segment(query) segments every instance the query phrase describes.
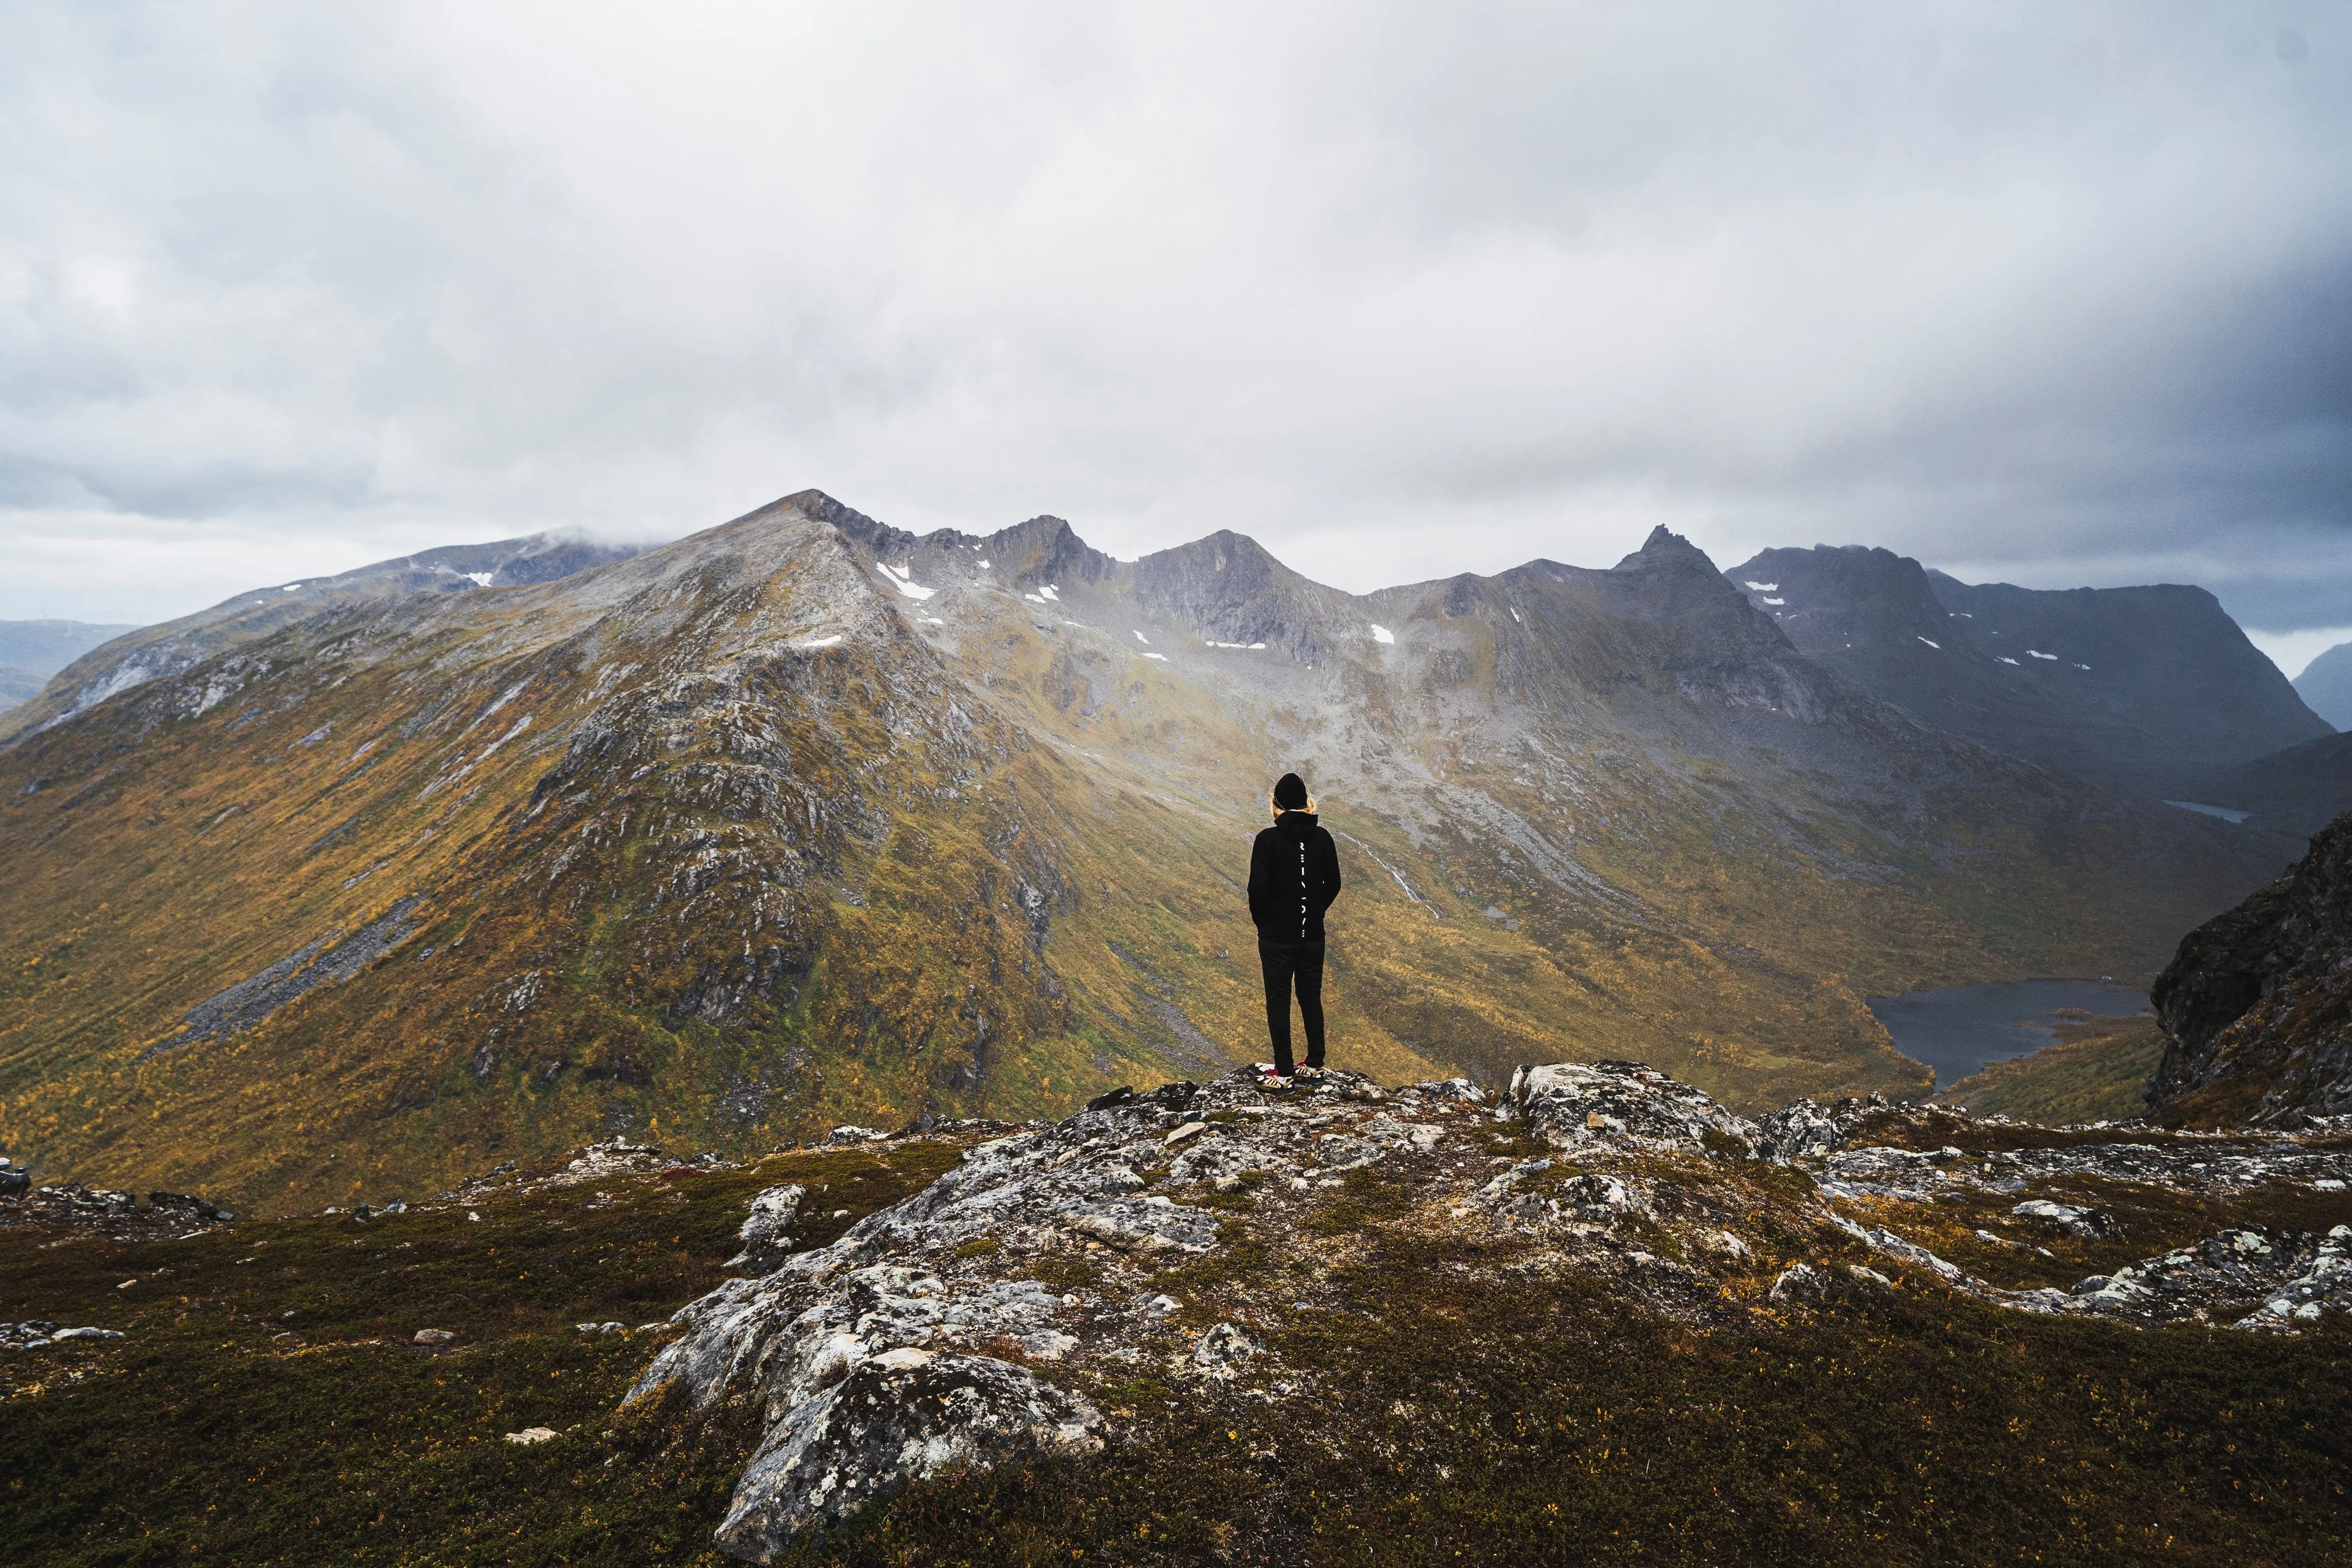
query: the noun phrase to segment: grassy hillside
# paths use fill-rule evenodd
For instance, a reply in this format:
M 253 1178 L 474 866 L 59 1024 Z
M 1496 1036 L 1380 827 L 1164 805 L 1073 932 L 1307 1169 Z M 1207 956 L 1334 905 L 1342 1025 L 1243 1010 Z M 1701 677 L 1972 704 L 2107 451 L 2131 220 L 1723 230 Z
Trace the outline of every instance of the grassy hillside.
M 2086 1016 L 2057 1026 L 2058 1042 L 2027 1056 L 1998 1063 L 1940 1091 L 1937 1098 L 1982 1115 L 2001 1114 L 2021 1120 L 2055 1125 L 2131 1119 L 2147 1113 L 2142 1090 L 2164 1053 L 2162 1031 L 2146 1019 L 2093 1019 Z

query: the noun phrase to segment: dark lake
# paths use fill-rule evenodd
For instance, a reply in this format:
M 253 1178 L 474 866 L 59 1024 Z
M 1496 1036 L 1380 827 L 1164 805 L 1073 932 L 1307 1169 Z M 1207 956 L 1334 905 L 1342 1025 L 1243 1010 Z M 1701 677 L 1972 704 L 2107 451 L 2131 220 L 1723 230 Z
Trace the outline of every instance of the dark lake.
M 2105 1017 L 2127 1017 L 2147 1010 L 2147 995 L 2131 986 L 2097 980 L 2035 980 L 1973 985 L 1865 999 L 1870 1009 L 1888 1031 L 1898 1049 L 1934 1068 L 1939 1089 L 1976 1073 L 1987 1064 L 2023 1056 L 2055 1042 L 2054 1014 L 2069 1008 Z

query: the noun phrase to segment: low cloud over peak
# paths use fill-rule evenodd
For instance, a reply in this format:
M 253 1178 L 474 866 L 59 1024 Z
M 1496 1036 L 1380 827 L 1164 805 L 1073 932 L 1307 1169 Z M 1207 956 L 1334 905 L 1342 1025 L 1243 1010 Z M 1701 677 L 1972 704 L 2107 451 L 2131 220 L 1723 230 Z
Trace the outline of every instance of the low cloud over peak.
M 417 6 L 329 14 L 290 5 L 19 10 L 0 29 L 0 537 L 9 566 L 0 616 L 162 617 L 275 575 L 313 574 L 425 546 L 567 525 L 636 538 L 680 534 L 810 483 L 902 526 L 986 528 L 1049 510 L 1123 556 L 1233 526 L 1312 575 L 1354 590 L 1547 557 L 1604 563 L 1664 523 L 1728 562 L 1771 544 L 1879 542 L 1970 578 L 2030 584 L 2200 581 L 2250 626 L 2284 631 L 2352 620 L 2352 22 L 2330 9 L 1971 6 L 1892 15 L 1823 6 L 1089 8 Z

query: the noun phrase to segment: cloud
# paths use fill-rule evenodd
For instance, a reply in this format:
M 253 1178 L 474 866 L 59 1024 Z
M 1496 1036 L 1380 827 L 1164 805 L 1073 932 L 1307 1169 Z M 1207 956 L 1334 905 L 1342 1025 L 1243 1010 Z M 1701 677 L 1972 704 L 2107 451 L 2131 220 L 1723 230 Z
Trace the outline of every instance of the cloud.
M 2248 637 L 2291 679 L 2299 679 L 2315 658 L 2337 646 L 2352 642 L 2352 624 L 2308 628 L 2284 634 L 2250 629 Z
M 427 545 L 564 525 L 671 537 L 809 484 L 903 526 L 989 528 L 1050 510 L 1121 555 L 1234 526 L 1306 571 L 1351 589 L 1544 556 L 1605 564 L 1664 521 L 1730 563 L 1769 543 L 1881 542 L 1968 575 L 2034 583 L 2202 580 L 2252 623 L 2282 630 L 2352 619 L 2352 21 L 2326 7 L 1558 5 L 620 7 L 505 5 L 18 7 L 0 31 L 0 615 L 173 615 L 275 575 L 315 574 Z

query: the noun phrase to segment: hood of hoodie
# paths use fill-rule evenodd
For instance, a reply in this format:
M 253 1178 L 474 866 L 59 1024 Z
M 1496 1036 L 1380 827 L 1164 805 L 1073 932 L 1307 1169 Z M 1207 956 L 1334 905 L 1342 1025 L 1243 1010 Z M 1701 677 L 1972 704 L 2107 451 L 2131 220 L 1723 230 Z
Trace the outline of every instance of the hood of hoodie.
M 1276 821 L 1276 826 L 1294 837 L 1302 837 L 1315 828 L 1318 820 L 1317 815 L 1298 810 L 1286 811 Z

